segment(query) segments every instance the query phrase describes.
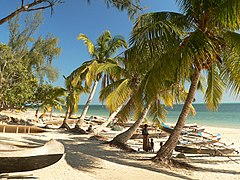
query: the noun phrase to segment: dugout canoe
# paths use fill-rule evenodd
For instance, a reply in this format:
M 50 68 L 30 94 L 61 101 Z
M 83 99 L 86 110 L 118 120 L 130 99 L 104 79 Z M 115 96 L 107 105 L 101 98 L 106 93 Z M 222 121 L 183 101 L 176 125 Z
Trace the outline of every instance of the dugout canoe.
M 43 129 L 35 126 L 31 126 L 17 125 L 0 125 L 0 132 L 5 133 L 39 133 L 47 131 Z
M 64 145 L 59 142 L 55 140 L 50 140 L 42 146 L 36 147 L 20 148 L 18 147 L 14 148 L 9 146 L 9 149 L 1 149 L 0 152 L 0 173 L 6 173 L 19 172 L 30 171 L 43 168 L 51 165 L 55 163 L 61 159 L 64 153 Z
M 205 147 L 194 147 L 180 146 L 176 146 L 175 151 L 183 153 L 192 154 L 207 154 L 215 156 L 221 156 L 225 154 L 230 154 L 234 152 L 235 150 L 231 148 L 222 148 L 214 147 L 216 148 L 212 147 L 211 148 Z

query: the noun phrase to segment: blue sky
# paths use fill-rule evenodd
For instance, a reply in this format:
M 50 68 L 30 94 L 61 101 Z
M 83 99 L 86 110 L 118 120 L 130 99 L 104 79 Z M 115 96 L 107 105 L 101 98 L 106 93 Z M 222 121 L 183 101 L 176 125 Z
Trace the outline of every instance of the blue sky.
M 51 17 L 49 9 L 44 13 L 44 22 L 38 31 L 38 35 L 45 36 L 48 32 L 59 38 L 59 45 L 62 49 L 61 56 L 54 60 L 54 66 L 58 68 L 60 72 L 60 76 L 58 80 L 54 85 L 64 86 L 64 82 L 62 75 L 68 76 L 70 73 L 84 62 L 90 58 L 85 47 L 81 41 L 77 41 L 76 37 L 81 33 L 85 34 L 94 42 L 101 33 L 106 30 L 110 31 L 112 35 L 122 35 L 128 40 L 133 23 L 128 17 L 126 12 L 121 12 L 114 8 L 107 8 L 103 0 L 92 0 L 89 5 L 85 0 L 65 0 L 65 3 L 54 7 L 54 13 Z M 175 4 L 175 0 L 143 0 L 141 4 L 147 8 L 144 12 L 163 11 L 178 11 L 177 5 Z M 16 8 L 20 1 L 21 0 L 1 0 L 1 5 L 0 18 L 5 16 Z M 8 41 L 8 33 L 7 24 L 0 26 L 0 42 L 7 43 Z M 224 102 L 231 102 L 236 100 L 233 96 L 230 97 L 226 95 L 224 98 Z M 83 95 L 80 100 L 80 104 L 85 104 L 87 95 Z M 196 98 L 197 102 L 202 102 L 202 98 L 200 94 L 196 94 Z M 98 94 L 96 94 L 93 100 L 93 104 L 98 104 Z

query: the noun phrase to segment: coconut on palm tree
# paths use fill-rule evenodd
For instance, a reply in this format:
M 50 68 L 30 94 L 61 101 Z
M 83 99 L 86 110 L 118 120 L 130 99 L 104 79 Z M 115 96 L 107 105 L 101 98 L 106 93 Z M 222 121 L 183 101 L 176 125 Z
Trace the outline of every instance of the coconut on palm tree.
M 201 1 L 177 0 L 182 13 L 168 12 L 160 12 L 145 14 L 139 17 L 133 30 L 131 41 L 137 47 L 139 52 L 144 51 L 144 47 L 146 43 L 150 45 L 152 54 L 156 54 L 155 48 L 164 47 L 164 51 L 160 51 L 158 61 L 165 61 L 168 66 L 165 70 L 166 76 L 175 73 L 184 80 L 190 78 L 190 71 L 193 70 L 193 75 L 191 79 L 191 83 L 186 100 L 173 132 L 154 158 L 153 159 L 157 161 L 169 161 L 176 146 L 187 117 L 194 98 L 201 73 L 205 72 L 207 76 L 207 89 L 205 95 L 205 101 L 209 109 L 216 110 L 222 98 L 225 87 L 230 89 L 237 95 L 240 90 L 239 72 L 240 66 L 238 62 L 240 50 L 239 41 L 240 35 L 235 31 L 239 29 L 240 11 L 240 2 L 236 0 L 231 1 L 223 0 L 205 0 Z M 178 66 L 177 72 L 173 69 Z M 163 78 L 157 76 L 158 79 Z

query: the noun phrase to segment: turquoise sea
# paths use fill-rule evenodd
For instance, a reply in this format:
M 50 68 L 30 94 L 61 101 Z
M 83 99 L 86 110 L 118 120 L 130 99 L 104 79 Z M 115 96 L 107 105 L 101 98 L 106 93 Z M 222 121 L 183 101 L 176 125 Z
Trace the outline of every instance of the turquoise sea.
M 219 127 L 236 128 L 240 129 L 240 103 L 223 103 L 225 104 L 221 104 L 217 112 L 209 112 L 204 104 L 194 104 L 194 106 L 196 110 L 196 115 L 194 116 L 188 116 L 187 121 L 190 124 L 195 123 L 202 126 L 212 126 Z M 88 114 L 86 115 L 91 116 L 91 115 L 95 116 L 103 116 L 107 117 L 109 114 L 109 112 L 104 105 L 92 105 L 89 107 Z M 168 113 L 167 115 L 166 122 L 173 123 L 177 121 L 179 115 L 182 108 L 182 105 L 175 105 L 173 109 L 168 109 Z M 80 115 L 82 110 L 84 106 L 83 105 L 79 105 L 79 111 L 75 114 Z

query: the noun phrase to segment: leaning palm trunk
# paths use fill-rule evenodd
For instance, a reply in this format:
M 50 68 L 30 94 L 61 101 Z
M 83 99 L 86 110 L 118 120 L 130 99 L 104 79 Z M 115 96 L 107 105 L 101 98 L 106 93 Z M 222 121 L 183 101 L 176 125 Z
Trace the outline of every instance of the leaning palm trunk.
M 158 154 L 154 157 L 153 158 L 154 161 L 169 161 L 176 146 L 181 133 L 183 127 L 184 127 L 186 119 L 190 109 L 190 107 L 194 99 L 195 94 L 197 89 L 197 85 L 199 80 L 200 74 L 200 70 L 199 70 L 196 68 L 195 68 L 191 84 L 187 97 L 180 115 L 178 119 L 177 123 L 172 134 L 170 136 L 166 142 L 157 153 Z
M 122 109 L 123 105 L 122 105 L 116 109 L 117 110 L 110 114 L 110 115 L 106 121 L 104 123 L 93 130 L 94 134 L 94 135 L 98 135 L 104 128 L 108 126 L 108 124 L 110 124 L 118 113 L 120 113 L 118 112 Z
M 37 123 L 39 119 L 38 118 L 39 106 L 37 106 L 37 109 L 35 113 L 35 120 Z
M 86 105 L 85 105 L 81 115 L 77 122 L 75 126 L 75 128 L 80 127 L 81 127 L 82 124 L 85 118 L 90 104 L 92 100 L 96 90 L 98 83 L 98 81 L 95 81 L 89 96 L 88 101 L 87 99 Z
M 70 128 L 68 124 L 67 123 L 67 122 L 69 115 L 70 108 L 68 107 L 66 111 L 64 119 L 62 125 L 61 124 L 60 128 L 65 128 L 69 130 Z
M 139 127 L 141 123 L 142 123 L 146 116 L 150 108 L 150 105 L 146 106 L 148 107 L 145 107 L 141 115 L 138 119 L 129 129 L 122 133 L 116 136 L 110 143 L 110 144 L 115 145 L 119 145 L 124 144 L 129 140 Z
M 73 113 L 73 108 L 71 108 L 69 109 L 68 118 L 71 118 Z

